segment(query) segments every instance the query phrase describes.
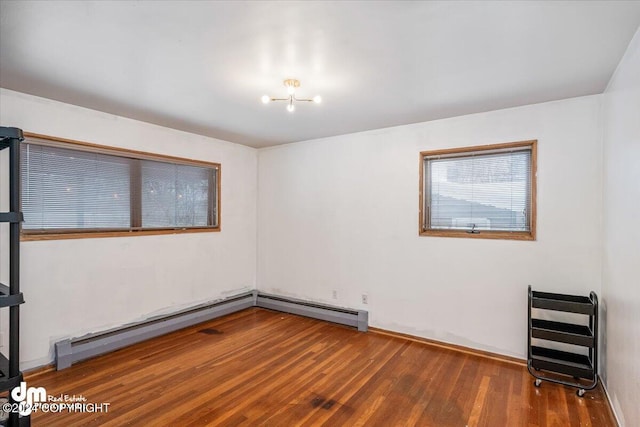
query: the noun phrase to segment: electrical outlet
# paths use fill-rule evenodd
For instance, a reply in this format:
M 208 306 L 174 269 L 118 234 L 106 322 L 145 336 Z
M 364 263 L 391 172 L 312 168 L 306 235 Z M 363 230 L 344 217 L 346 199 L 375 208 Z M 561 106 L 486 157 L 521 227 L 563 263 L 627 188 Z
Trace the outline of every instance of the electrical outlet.
M 364 304 L 368 304 L 368 295 L 366 294 L 362 294 L 362 303 Z
M 334 290 L 333 289 L 332 294 L 333 299 L 337 299 L 337 290 Z

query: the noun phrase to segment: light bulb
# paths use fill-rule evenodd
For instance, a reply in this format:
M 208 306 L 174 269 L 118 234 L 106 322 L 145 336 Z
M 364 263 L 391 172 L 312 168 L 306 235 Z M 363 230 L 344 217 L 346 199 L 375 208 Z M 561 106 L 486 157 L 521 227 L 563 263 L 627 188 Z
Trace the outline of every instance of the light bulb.
M 288 104 L 287 107 L 286 106 L 288 112 L 294 112 L 295 108 L 296 107 L 292 104 Z
M 263 95 L 261 98 L 262 103 L 267 104 L 271 101 L 271 98 L 267 95 Z
M 322 101 L 322 100 L 321 96 L 317 95 L 314 97 L 313 98 L 313 102 L 316 103 L 321 103 Z
M 290 84 L 291 85 L 287 85 L 287 91 L 288 95 L 293 95 L 295 92 L 295 86 Z

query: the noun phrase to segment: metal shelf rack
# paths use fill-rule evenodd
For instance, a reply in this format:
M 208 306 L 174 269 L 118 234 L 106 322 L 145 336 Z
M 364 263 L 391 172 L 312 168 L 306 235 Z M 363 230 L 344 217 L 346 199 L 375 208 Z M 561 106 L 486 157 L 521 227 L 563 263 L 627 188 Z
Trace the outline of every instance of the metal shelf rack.
M 0 127 L 0 150 L 9 149 L 9 212 L 0 212 L 0 223 L 9 223 L 9 285 L 0 283 L 0 308 L 9 308 L 9 334 L 8 357 L 0 353 L 0 392 L 9 392 L 9 402 L 11 402 L 10 391 L 23 381 L 23 375 L 19 368 L 19 339 L 20 305 L 24 303 L 23 295 L 20 290 L 20 223 L 24 220 L 20 208 L 20 142 L 24 139 L 22 130 L 9 127 Z M 6 420 L 0 421 L 0 425 L 8 425 L 9 427 L 30 425 L 30 416 L 21 416 L 17 413 L 11 413 Z
M 578 388 L 577 395 L 582 397 L 586 390 L 592 390 L 597 386 L 598 378 L 598 300 L 595 292 L 591 292 L 589 297 L 533 291 L 529 285 L 528 292 L 528 370 L 535 378 L 534 385 L 538 388 L 543 380 Z M 570 323 L 534 318 L 531 313 L 533 308 L 558 312 L 573 313 L 588 316 L 588 325 Z M 567 344 L 587 348 L 586 354 L 563 351 L 542 346 L 535 346 L 531 343 L 533 338 L 541 340 Z M 573 377 L 573 381 L 560 379 L 541 375 L 540 370 Z M 581 379 L 591 380 L 587 385 Z

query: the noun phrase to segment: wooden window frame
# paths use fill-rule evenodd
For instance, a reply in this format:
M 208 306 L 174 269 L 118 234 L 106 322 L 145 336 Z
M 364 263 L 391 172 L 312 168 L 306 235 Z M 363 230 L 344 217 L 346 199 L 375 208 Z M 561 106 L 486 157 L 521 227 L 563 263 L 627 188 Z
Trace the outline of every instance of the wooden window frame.
M 426 151 L 420 152 L 419 175 L 419 236 L 425 236 L 482 239 L 495 239 L 536 241 L 537 193 L 537 140 L 523 141 L 486 145 Z M 531 180 L 530 199 L 531 213 L 529 219 L 529 231 L 481 231 L 477 234 L 468 232 L 464 230 L 454 230 L 432 229 L 427 228 L 426 203 L 425 163 L 426 157 L 443 156 L 458 156 L 463 157 L 467 154 L 496 151 L 515 149 L 521 149 L 530 147 L 531 153 Z
M 209 197 L 213 196 L 214 189 L 210 184 L 215 183 L 215 205 L 213 210 L 209 202 L 208 219 L 215 225 L 187 227 L 172 227 L 142 228 L 141 219 L 141 207 L 135 203 L 131 203 L 131 227 L 121 229 L 71 229 L 21 230 L 21 241 L 31 241 L 112 237 L 122 237 L 213 232 L 221 232 L 221 164 L 217 163 L 159 154 L 97 144 L 81 141 L 28 132 L 24 132 L 25 143 L 115 156 L 138 160 L 147 160 L 182 165 L 202 167 L 210 169 L 209 180 Z M 131 176 L 131 198 L 135 199 L 140 191 L 140 171 L 136 168 Z

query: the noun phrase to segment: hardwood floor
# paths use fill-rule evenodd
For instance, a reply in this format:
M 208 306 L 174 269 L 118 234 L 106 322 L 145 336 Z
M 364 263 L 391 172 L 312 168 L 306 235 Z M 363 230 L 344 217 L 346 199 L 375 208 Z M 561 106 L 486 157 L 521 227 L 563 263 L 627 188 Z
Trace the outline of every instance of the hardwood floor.
M 239 425 L 293 426 L 298 425 L 354 426 L 615 426 L 601 387 L 579 399 L 574 390 L 549 383 L 536 388 L 524 365 L 500 361 L 405 339 L 374 333 L 361 333 L 349 328 L 311 319 L 254 308 L 186 329 L 77 364 L 66 370 L 27 376 L 28 386 L 46 387 L 48 395 L 82 395 L 91 403 L 110 402 L 107 413 L 33 413 L 33 426 L 122 425 L 164 426 Z

